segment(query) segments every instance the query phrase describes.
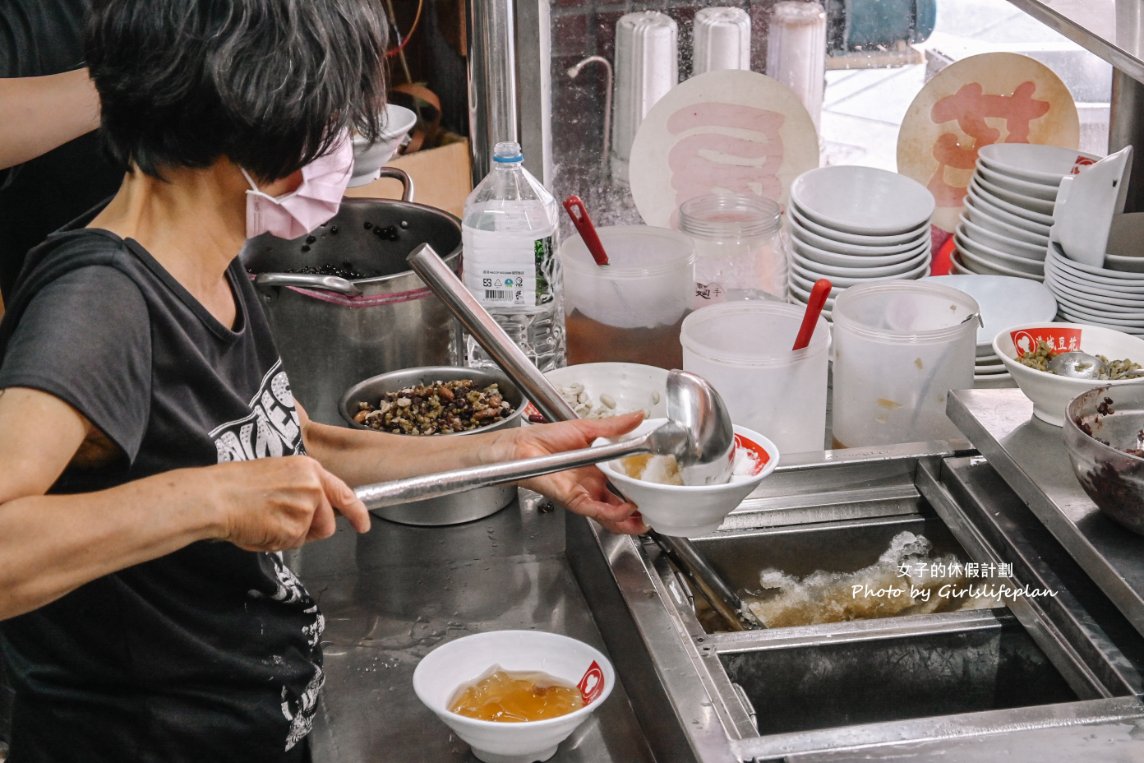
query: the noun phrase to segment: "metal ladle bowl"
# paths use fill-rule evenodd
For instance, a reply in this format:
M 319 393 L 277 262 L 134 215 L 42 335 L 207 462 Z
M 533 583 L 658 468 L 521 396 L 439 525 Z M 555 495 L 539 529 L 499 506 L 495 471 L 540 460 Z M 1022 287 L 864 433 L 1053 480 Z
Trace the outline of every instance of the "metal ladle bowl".
M 641 435 L 612 443 L 545 456 L 461 469 L 363 486 L 356 489 L 356 494 L 370 510 L 426 499 L 434 498 L 485 486 L 496 485 L 597 463 L 643 452 L 674 456 L 679 464 L 685 483 L 698 485 L 725 483 L 731 478 L 735 448 L 733 426 L 722 400 L 714 389 L 702 378 L 682 371 L 671 371 L 667 380 L 668 422 Z
M 1051 373 L 1068 378 L 1085 379 L 1102 379 L 1107 368 L 1105 361 L 1098 357 L 1081 351 L 1070 351 L 1053 356 L 1048 362 L 1047 369 Z M 1137 371 L 1131 376 L 1139 376 L 1142 372 Z

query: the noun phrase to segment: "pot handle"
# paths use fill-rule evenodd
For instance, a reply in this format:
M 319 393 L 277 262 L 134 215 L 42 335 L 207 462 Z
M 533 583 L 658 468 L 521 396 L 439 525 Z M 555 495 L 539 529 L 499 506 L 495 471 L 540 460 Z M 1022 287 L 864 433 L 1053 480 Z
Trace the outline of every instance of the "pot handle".
M 414 199 L 414 185 L 413 180 L 409 174 L 402 170 L 395 167 L 381 167 L 379 174 L 379 178 L 389 178 L 398 180 L 402 185 L 402 192 L 401 201 L 406 202 L 412 202 Z
M 359 296 L 362 292 L 352 281 L 336 276 L 269 272 L 257 274 L 254 278 L 255 283 L 260 286 L 298 287 L 331 291 L 348 296 Z

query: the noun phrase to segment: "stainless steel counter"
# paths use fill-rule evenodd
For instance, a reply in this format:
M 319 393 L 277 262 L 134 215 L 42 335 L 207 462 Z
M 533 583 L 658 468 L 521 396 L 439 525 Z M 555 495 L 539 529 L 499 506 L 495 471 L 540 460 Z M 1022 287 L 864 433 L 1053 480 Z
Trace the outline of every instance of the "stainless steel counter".
M 312 740 L 316 763 L 363 763 L 367 761 L 475 761 L 468 747 L 415 698 L 411 677 L 418 660 L 437 645 L 467 634 L 498 629 L 541 629 L 573 636 L 608 652 L 565 557 L 564 512 L 544 512 L 514 504 L 491 517 L 461 526 L 430 528 L 403 526 L 376 519 L 370 533 L 360 536 L 343 526 L 334 537 L 291 554 L 292 566 L 318 600 L 326 618 L 325 647 L 326 683 Z M 561 746 L 552 761 L 652 761 L 652 757 L 621 683 L 598 711 Z
M 948 400 L 948 413 L 975 446 L 1099 587 L 1119 608 L 1140 633 L 1144 635 L 1144 538 L 1127 531 L 1103 516 L 1081 487 L 1071 468 L 1059 429 L 1032 417 L 1032 404 L 1018 389 L 955 391 Z

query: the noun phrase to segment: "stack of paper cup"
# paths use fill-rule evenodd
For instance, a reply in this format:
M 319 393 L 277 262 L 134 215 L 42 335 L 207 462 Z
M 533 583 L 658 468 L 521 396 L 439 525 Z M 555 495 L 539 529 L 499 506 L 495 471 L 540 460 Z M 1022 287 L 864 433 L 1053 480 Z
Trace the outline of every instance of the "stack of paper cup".
M 616 33 L 614 115 L 612 126 L 612 171 L 615 178 L 626 181 L 632 142 L 643 119 L 655 103 L 678 83 L 678 27 L 675 21 L 665 14 L 654 11 L 627 13 L 617 21 Z
M 743 9 L 728 7 L 712 7 L 701 9 L 696 13 L 693 26 L 693 76 L 714 70 L 746 70 L 750 68 L 750 51 L 751 25 L 749 16 Z
M 826 50 L 826 15 L 821 3 L 785 0 L 776 4 L 773 9 L 768 33 L 766 74 L 791 88 L 797 95 L 812 117 L 816 129 L 819 125 L 824 91 Z

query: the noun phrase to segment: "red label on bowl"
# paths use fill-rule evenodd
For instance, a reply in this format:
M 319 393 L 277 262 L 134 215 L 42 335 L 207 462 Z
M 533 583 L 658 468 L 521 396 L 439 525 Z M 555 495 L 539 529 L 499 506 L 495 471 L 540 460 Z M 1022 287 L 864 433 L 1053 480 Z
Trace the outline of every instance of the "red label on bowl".
M 1078 175 L 1083 168 L 1094 164 L 1095 160 L 1082 156 L 1077 156 L 1071 169 L 1070 174 L 1074 175 Z
M 586 705 L 596 699 L 603 691 L 605 687 L 605 679 L 603 671 L 596 661 L 593 660 L 580 680 L 577 685 L 580 691 L 583 703 Z
M 1054 348 L 1054 353 L 1076 351 L 1080 349 L 1082 329 L 1047 326 L 1039 328 L 1023 329 L 1009 332 L 1018 358 L 1035 351 L 1039 342 L 1043 341 Z
M 753 465 L 750 471 L 750 475 L 758 474 L 762 470 L 769 460 L 769 455 L 765 449 L 757 443 L 744 437 L 739 434 L 735 434 L 734 439 L 736 447 L 748 450 L 752 458 Z

